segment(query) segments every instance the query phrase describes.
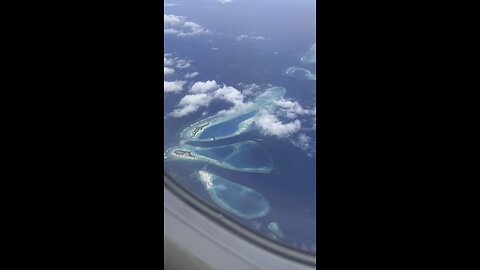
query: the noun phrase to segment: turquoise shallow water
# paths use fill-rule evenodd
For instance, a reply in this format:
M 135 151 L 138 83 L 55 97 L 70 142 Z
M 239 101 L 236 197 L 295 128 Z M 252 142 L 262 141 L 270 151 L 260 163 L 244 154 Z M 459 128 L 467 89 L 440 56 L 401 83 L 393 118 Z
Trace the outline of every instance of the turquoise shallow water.
M 234 215 L 234 216 L 249 220 L 262 217 L 268 214 L 270 207 L 269 203 L 262 194 L 255 190 L 246 186 L 232 182 L 206 169 L 201 169 L 196 175 L 197 180 L 199 180 L 204 187 L 211 199 L 223 210 Z
M 252 111 L 254 112 L 247 113 L 239 116 L 226 122 L 221 125 L 212 126 L 212 127 L 205 129 L 205 131 L 200 134 L 199 139 L 219 138 L 222 137 L 232 134 L 238 130 L 238 126 L 242 121 L 247 119 L 255 115 L 257 111 Z
M 273 168 L 273 160 L 267 149 L 255 141 L 242 141 L 234 144 L 219 146 L 211 146 L 199 148 L 186 144 L 179 143 L 165 151 L 164 156 L 165 162 L 178 162 L 188 164 L 194 162 L 198 163 L 199 162 L 231 170 L 250 173 L 270 173 Z
M 288 76 L 301 80 L 316 80 L 316 74 L 311 73 L 308 69 L 296 67 L 290 67 L 283 73 L 287 76 Z
M 300 60 L 316 43 L 315 30 L 315 1 L 281 0 L 272 5 L 272 1 L 253 0 L 235 1 L 230 5 L 205 0 L 175 0 L 177 6 L 165 7 L 165 13 L 185 16 L 189 20 L 211 30 L 214 34 L 179 38 L 165 35 L 165 52 L 192 62 L 188 69 L 177 69 L 171 80 L 184 80 L 188 81 L 183 92 L 166 94 L 164 98 L 165 116 L 173 111 L 182 98 L 188 94 L 188 86 L 197 81 L 215 80 L 219 84 L 224 84 L 243 90 L 239 84 L 258 84 L 263 91 L 273 85 L 286 88 L 285 98 L 297 101 L 304 107 L 314 106 L 316 98 L 316 81 L 303 80 L 283 75 L 288 67 L 304 68 L 315 74 L 317 69 L 314 63 L 305 63 Z M 268 154 L 246 150 L 230 158 L 229 162 L 241 168 L 265 163 L 266 155 L 271 158 L 273 168 L 270 173 L 251 173 L 231 170 L 203 162 L 165 162 L 165 170 L 180 183 L 199 196 L 208 204 L 260 234 L 288 245 L 314 252 L 316 244 L 315 217 L 316 158 L 307 156 L 306 152 L 290 143 L 295 137 L 284 139 L 263 135 L 257 130 L 241 136 L 223 140 L 188 143 L 205 148 L 199 152 L 221 161 L 227 159 L 234 148 L 218 148 L 212 152 L 206 148 L 250 140 L 255 140 Z M 180 143 L 180 132 L 190 125 L 204 118 L 203 113 L 209 116 L 231 107 L 230 103 L 215 102 L 193 114 L 180 118 L 167 117 L 164 121 L 165 133 L 164 150 Z M 242 196 L 241 186 L 252 189 L 262 196 L 269 205 L 268 213 L 252 218 L 242 217 L 226 209 L 219 199 L 233 209 L 243 213 L 258 213 L 260 196 Z M 228 121 L 220 126 L 214 126 L 200 134 L 199 138 L 220 137 L 236 131 L 239 122 L 248 116 L 243 116 Z M 221 179 L 215 189 L 218 198 L 214 199 L 198 176 L 200 170 L 211 172 Z M 265 36 L 265 40 L 237 40 L 236 37 L 243 34 Z M 194 71 L 200 72 L 194 79 L 187 80 L 183 76 Z M 302 127 L 308 128 L 313 118 L 302 118 Z M 316 140 L 316 131 L 306 129 L 303 133 Z M 277 225 L 283 239 L 277 231 Z
M 214 151 L 210 150 L 210 148 L 206 148 L 202 150 L 197 150 L 196 152 L 202 155 L 203 155 L 216 159 L 220 160 L 224 160 L 231 154 L 235 151 L 235 148 L 232 146 L 225 146 L 227 147 L 220 148 L 216 148 L 216 150 Z

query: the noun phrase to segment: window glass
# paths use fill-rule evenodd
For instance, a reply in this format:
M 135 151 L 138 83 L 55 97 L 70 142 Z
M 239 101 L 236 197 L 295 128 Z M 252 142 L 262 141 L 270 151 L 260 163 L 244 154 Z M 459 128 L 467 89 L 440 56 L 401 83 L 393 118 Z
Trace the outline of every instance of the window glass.
M 316 5 L 314 0 L 164 0 L 164 7 L 164 128 L 165 132 L 164 149 L 165 173 L 218 211 L 263 236 L 288 246 L 311 253 L 316 253 L 315 215 L 316 211 L 316 151 Z

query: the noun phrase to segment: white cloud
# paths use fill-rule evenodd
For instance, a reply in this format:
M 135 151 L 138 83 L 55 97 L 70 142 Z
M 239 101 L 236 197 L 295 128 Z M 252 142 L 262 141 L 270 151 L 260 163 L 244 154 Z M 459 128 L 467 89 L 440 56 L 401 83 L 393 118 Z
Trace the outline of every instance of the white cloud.
M 181 33 L 181 31 L 171 28 L 166 28 L 168 29 L 164 29 L 164 34 L 177 34 L 177 35 Z
M 234 1 L 232 0 L 216 0 L 219 2 L 223 4 L 227 3 L 231 3 Z
M 258 85 L 254 83 L 255 84 L 248 84 L 241 83 L 237 84 L 241 87 L 242 87 L 242 94 L 249 97 L 252 96 L 256 96 L 259 94 L 260 94 L 261 87 Z
M 250 108 L 254 106 L 254 102 L 244 102 L 245 96 L 237 89 L 233 87 L 229 86 L 223 85 L 224 86 L 216 90 L 213 94 L 214 98 L 218 100 L 222 100 L 232 104 L 233 105 L 231 108 L 218 112 L 218 114 L 228 114 L 237 113 L 245 110 Z
M 312 109 L 304 109 L 297 101 L 293 101 L 285 99 L 280 100 L 275 103 L 279 106 L 279 114 L 280 114 L 290 119 L 292 119 L 296 118 L 301 115 L 315 115 L 316 113 L 316 107 Z
M 178 16 L 170 14 L 164 14 L 164 29 L 166 25 L 167 26 L 177 26 L 181 25 L 185 22 L 186 18 L 187 17 L 182 16 Z
M 244 103 L 244 95 L 237 89 L 233 87 L 224 85 L 220 87 L 215 80 L 210 81 L 202 82 L 197 82 L 193 84 L 190 90 L 191 94 L 184 97 L 179 103 L 176 110 L 169 115 L 175 117 L 181 117 L 197 111 L 203 107 L 208 107 L 213 100 L 222 100 L 233 105 L 231 108 L 218 112 L 220 114 L 224 114 L 233 113 L 247 108 L 254 104 L 250 102 Z
M 311 132 L 315 130 L 316 126 L 316 104 L 311 108 L 305 108 L 301 106 L 299 102 L 287 99 L 280 99 L 274 103 L 278 106 L 272 110 L 263 110 L 257 115 L 255 123 L 256 125 L 264 135 L 271 135 L 280 138 L 289 138 L 290 142 L 295 146 L 307 153 L 307 156 L 314 157 L 316 153 L 316 141 L 303 132 L 307 131 Z M 310 126 L 307 128 L 302 128 L 303 124 Z M 301 130 L 303 133 L 298 134 Z
M 174 74 L 174 69 L 168 66 L 172 66 L 174 63 L 173 59 L 169 58 L 167 58 L 171 56 L 170 54 L 164 54 L 164 77 L 168 75 L 170 75 Z
M 276 116 L 265 111 L 262 111 L 256 118 L 255 122 L 257 126 L 263 134 L 268 135 L 272 135 L 281 138 L 287 137 L 295 133 L 301 129 L 301 122 L 297 119 L 291 122 L 285 123 L 279 120 Z
M 192 36 L 204 34 L 211 34 L 211 31 L 194 22 L 187 21 L 187 17 L 183 16 L 179 16 L 171 14 L 164 14 L 164 34 L 174 34 L 179 37 Z
M 298 139 L 292 142 L 298 147 L 303 150 L 308 150 L 311 146 L 311 141 L 312 139 L 305 134 L 303 132 L 302 134 L 298 134 L 300 135 L 296 138 Z
M 171 56 L 171 54 L 164 54 L 164 66 L 174 66 L 181 69 L 187 68 L 191 66 L 190 61 L 183 59 L 177 58 L 179 57 L 174 58 L 170 58 Z
M 193 95 L 187 95 L 180 100 L 179 106 L 180 108 L 174 110 L 170 115 L 174 117 L 182 117 L 197 111 L 202 107 L 205 107 L 209 105 L 212 99 L 213 98 L 209 95 L 205 94 L 197 94 Z
M 312 140 L 312 138 L 303 133 L 302 133 L 298 135 L 296 139 L 290 141 L 294 144 L 293 145 L 306 152 L 309 157 L 311 157 L 315 156 L 316 152 L 316 142 Z
M 220 86 L 213 80 L 209 81 L 203 82 L 197 82 L 193 84 L 189 92 L 192 93 L 205 93 L 218 88 Z
M 182 69 L 190 67 L 190 62 L 186 60 L 180 59 L 179 58 L 176 62 L 176 68 L 178 68 Z
M 223 87 L 215 91 L 214 96 L 215 98 L 220 99 L 227 101 L 231 103 L 235 106 L 241 106 L 243 103 L 244 96 L 242 95 L 240 91 L 239 91 L 233 87 L 224 85 Z
M 182 91 L 183 89 L 183 87 L 186 83 L 186 81 L 164 81 L 164 93 L 174 92 L 177 93 Z
M 174 59 L 170 58 L 168 58 L 172 55 L 170 54 L 164 54 L 164 66 L 173 66 L 175 62 L 174 63 Z
M 174 74 L 174 70 L 173 68 L 165 67 L 164 68 L 164 76 L 170 75 Z
M 188 79 L 191 78 L 193 78 L 199 75 L 199 72 L 191 72 L 193 73 L 186 74 L 184 77 Z
M 213 100 L 220 100 L 231 104 L 233 106 L 217 113 L 221 114 L 229 114 L 244 110 L 254 105 L 252 101 L 246 101 L 247 97 L 260 93 L 261 87 L 255 83 L 249 85 L 241 83 L 238 85 L 244 90 L 240 91 L 234 87 L 225 85 L 221 86 L 213 79 L 208 81 L 199 81 L 194 83 L 190 88 L 189 95 L 185 96 L 177 106 L 178 107 L 171 115 L 175 117 L 181 117 L 196 112 L 203 107 L 208 107 Z M 285 99 L 281 99 L 275 103 L 276 107 L 272 107 L 268 110 L 263 110 L 258 116 L 258 126 L 264 134 L 273 135 L 279 137 L 287 137 L 297 132 L 301 129 L 302 123 L 304 119 L 299 120 L 298 116 L 311 116 L 315 117 L 316 109 L 304 109 L 298 102 Z M 287 120 L 283 123 L 280 119 Z M 200 102 L 201 97 L 205 98 Z M 190 77 L 188 73 L 185 77 Z
M 171 53 L 165 53 L 164 56 L 164 77 L 168 75 L 171 75 L 175 73 L 175 69 L 185 69 L 191 67 L 191 61 L 183 59 L 181 59 L 177 57 L 173 58 Z M 192 72 L 194 73 L 189 73 L 183 76 L 187 79 L 195 77 L 196 76 L 200 74 L 197 72 Z
M 238 36 L 235 38 L 239 41 L 246 39 L 259 40 L 266 40 L 266 38 L 261 36 L 252 36 L 247 34 L 243 34 Z

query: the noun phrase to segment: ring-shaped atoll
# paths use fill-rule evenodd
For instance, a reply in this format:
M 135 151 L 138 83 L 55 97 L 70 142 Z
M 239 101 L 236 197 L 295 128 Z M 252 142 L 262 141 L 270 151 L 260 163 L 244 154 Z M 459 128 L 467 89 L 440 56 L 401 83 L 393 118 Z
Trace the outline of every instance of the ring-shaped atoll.
M 273 168 L 273 161 L 268 151 L 261 145 L 254 141 L 243 141 L 238 143 L 222 146 L 210 147 L 206 148 L 202 147 L 196 147 L 186 144 L 182 144 L 169 148 L 164 155 L 165 161 L 188 161 L 201 162 L 236 171 L 251 173 L 270 173 Z
M 313 44 L 307 53 L 301 58 L 301 62 L 308 64 L 316 63 L 316 44 Z
M 262 194 L 253 189 L 227 180 L 206 170 L 202 169 L 196 173 L 197 180 L 200 180 L 205 189 L 214 203 L 228 212 L 239 217 L 247 219 L 258 218 L 266 215 L 270 208 L 269 204 Z
M 252 104 L 243 110 L 227 113 L 222 113 L 203 119 L 192 124 L 183 130 L 180 134 L 181 139 L 186 142 L 205 142 L 226 139 L 239 135 L 252 130 L 255 128 L 254 121 L 256 115 L 260 109 L 271 110 L 276 106 L 276 102 L 282 98 L 286 92 L 286 89 L 282 87 L 273 87 L 268 89 L 254 100 Z

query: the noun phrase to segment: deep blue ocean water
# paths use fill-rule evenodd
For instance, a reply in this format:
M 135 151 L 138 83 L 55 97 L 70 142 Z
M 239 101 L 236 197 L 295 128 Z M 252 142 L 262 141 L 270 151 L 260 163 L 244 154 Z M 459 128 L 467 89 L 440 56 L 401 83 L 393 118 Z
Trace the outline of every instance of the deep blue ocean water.
M 194 82 L 212 80 L 241 90 L 240 84 L 258 84 L 264 91 L 269 85 L 286 87 L 286 98 L 297 101 L 304 107 L 312 107 L 316 101 L 316 82 L 294 78 L 282 75 L 286 68 L 293 66 L 305 68 L 316 74 L 316 64 L 304 64 L 299 61 L 316 41 L 315 16 L 315 0 L 235 0 L 231 3 L 222 4 L 215 0 L 173 0 L 164 2 L 176 6 L 165 6 L 163 13 L 186 17 L 188 21 L 192 21 L 213 32 L 213 34 L 182 37 L 165 34 L 165 53 L 170 53 L 175 57 L 191 61 L 191 67 L 184 70 L 176 69 L 175 74 L 167 80 L 184 80 L 183 75 L 195 71 L 201 73 L 196 78 L 189 79 L 184 91 L 177 93 L 166 93 L 164 97 L 165 115 L 173 111 L 182 97 L 186 95 L 188 87 Z M 236 219 L 240 222 L 266 236 L 272 238 L 266 226 L 271 222 L 277 222 L 286 239 L 279 239 L 282 243 L 315 252 L 316 242 L 315 220 L 316 216 L 316 174 L 315 157 L 309 157 L 305 151 L 293 145 L 288 138 L 279 138 L 263 135 L 258 132 L 252 132 L 241 137 L 255 140 L 267 149 L 273 159 L 274 165 L 272 173 L 266 174 L 237 172 L 207 164 L 208 170 L 230 181 L 255 189 L 266 198 L 272 208 L 266 216 L 250 220 Z M 208 108 L 204 108 L 193 114 L 180 118 L 166 117 L 165 122 L 165 150 L 179 142 L 179 133 L 190 124 L 229 107 L 225 103 L 213 102 Z M 193 172 L 204 168 L 205 164 L 189 162 L 167 162 L 166 171 L 192 191 L 209 200 L 208 195 L 199 181 L 192 176 Z M 244 39 L 239 41 L 236 37 L 244 34 L 265 37 L 265 40 Z M 315 130 L 306 130 L 302 132 L 316 140 Z

